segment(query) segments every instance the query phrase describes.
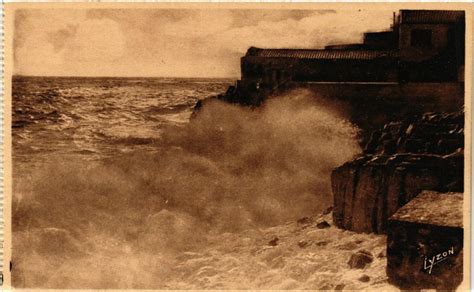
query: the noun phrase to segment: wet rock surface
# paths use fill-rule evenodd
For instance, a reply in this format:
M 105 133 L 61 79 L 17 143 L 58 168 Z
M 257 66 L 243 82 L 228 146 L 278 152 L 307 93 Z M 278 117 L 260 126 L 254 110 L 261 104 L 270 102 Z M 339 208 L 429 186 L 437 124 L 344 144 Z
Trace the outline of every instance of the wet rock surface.
M 382 130 L 378 130 L 373 132 L 364 150 L 364 154 L 383 154 L 406 153 L 420 154 L 424 153 L 444 155 L 454 152 L 460 148 L 464 148 L 464 116 L 463 112 L 455 112 L 451 113 L 426 113 L 419 117 L 412 117 L 399 122 L 393 122 L 385 125 Z
M 313 221 L 313 219 L 309 217 L 303 217 L 299 219 L 298 218 L 297 223 L 300 225 L 307 225 L 312 223 Z
M 329 207 L 321 213 L 323 214 L 324 215 L 330 214 L 333 210 L 333 206 L 331 206 Z
M 301 248 L 304 248 L 309 245 L 309 242 L 305 240 L 301 240 L 298 242 L 298 246 Z
M 318 229 L 322 229 L 330 227 L 330 225 L 327 221 L 323 220 L 319 221 L 316 225 L 316 226 Z
M 365 275 L 361 276 L 358 280 L 362 282 L 368 282 L 370 281 L 370 277 L 368 275 Z
M 336 285 L 334 289 L 335 291 L 339 291 L 344 290 L 342 289 L 346 286 L 343 284 L 339 284 L 337 285 Z
M 435 114 L 429 113 L 418 119 L 389 124 L 379 133 L 375 132 L 367 145 L 364 155 L 337 168 L 333 172 L 331 178 L 334 201 L 333 220 L 335 225 L 340 228 L 361 232 L 372 232 L 381 233 L 386 231 L 388 218 L 423 190 L 431 190 L 443 192 L 463 192 L 463 171 L 464 117 L 463 113 L 441 114 Z M 416 139 L 418 147 L 411 146 Z
M 275 237 L 269 241 L 268 244 L 270 246 L 277 246 L 278 244 L 279 238 L 277 237 Z
M 351 255 L 350 260 L 349 258 L 348 264 L 350 268 L 357 269 L 361 269 L 365 268 L 368 264 L 372 263 L 374 259 L 373 255 L 369 252 L 365 250 L 361 250 Z
M 463 274 L 463 242 L 462 209 L 463 193 L 448 193 L 444 194 L 425 191 L 400 209 L 390 218 L 387 231 L 387 275 L 390 283 L 404 289 L 430 289 L 449 290 L 454 289 L 462 282 Z
M 462 227 L 463 223 L 463 215 L 462 211 L 463 201 L 463 193 L 440 193 L 432 191 L 424 191 L 395 213 L 389 220 L 394 221 L 413 222 L 411 223 L 451 227 Z M 420 234 L 427 236 L 430 234 L 428 229 L 420 229 Z

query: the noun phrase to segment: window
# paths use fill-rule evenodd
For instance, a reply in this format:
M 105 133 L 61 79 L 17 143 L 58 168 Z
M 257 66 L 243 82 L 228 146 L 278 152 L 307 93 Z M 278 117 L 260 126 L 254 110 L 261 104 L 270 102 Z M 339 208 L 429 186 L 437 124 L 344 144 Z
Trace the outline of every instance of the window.
M 411 46 L 414 47 L 430 47 L 432 44 L 432 32 L 431 30 L 423 29 L 415 29 L 411 31 Z

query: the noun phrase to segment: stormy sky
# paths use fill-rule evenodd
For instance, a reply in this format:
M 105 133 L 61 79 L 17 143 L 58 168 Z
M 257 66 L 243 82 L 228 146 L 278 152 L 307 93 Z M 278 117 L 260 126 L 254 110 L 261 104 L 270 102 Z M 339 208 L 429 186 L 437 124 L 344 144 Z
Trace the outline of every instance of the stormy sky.
M 129 76 L 172 77 L 230 77 L 235 78 L 240 76 L 240 58 L 250 46 L 273 48 L 321 48 L 328 44 L 362 42 L 362 32 L 383 30 L 391 27 L 393 11 L 378 11 L 356 10 L 349 11 L 313 10 L 209 9 L 205 10 L 191 9 L 41 9 L 28 9 L 15 11 L 14 42 L 14 73 L 24 75 L 53 76 Z

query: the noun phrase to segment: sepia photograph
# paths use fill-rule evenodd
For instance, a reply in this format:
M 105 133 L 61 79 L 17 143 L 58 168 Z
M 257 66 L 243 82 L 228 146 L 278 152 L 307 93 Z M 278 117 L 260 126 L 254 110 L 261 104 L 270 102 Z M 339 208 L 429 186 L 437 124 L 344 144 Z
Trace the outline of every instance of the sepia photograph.
M 10 182 L 9 207 L 11 235 L 5 253 L 9 261 L 3 263 L 12 289 L 295 290 L 464 290 L 470 288 L 470 105 L 472 21 L 468 6 L 435 4 L 430 6 L 346 4 L 208 4 L 44 3 L 6 3 L 5 8 L 5 35 L 6 133 L 11 133 Z

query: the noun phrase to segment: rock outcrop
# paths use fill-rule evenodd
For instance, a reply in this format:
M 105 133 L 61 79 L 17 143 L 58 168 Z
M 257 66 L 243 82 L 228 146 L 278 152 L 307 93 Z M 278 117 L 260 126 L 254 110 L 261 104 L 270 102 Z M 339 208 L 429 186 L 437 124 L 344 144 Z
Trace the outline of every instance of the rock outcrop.
M 464 148 L 464 114 L 460 112 L 446 114 L 426 113 L 420 118 L 413 118 L 404 120 L 400 122 L 393 122 L 385 125 L 381 131 L 374 131 L 364 150 L 364 154 L 371 154 L 378 155 L 383 154 L 390 155 L 396 153 L 429 154 L 445 155 L 454 152 L 460 148 Z
M 319 221 L 316 225 L 316 226 L 318 229 L 322 229 L 329 228 L 330 226 L 330 225 L 327 221 L 323 220 Z
M 437 114 L 429 113 L 420 118 L 385 125 L 382 131 L 374 132 L 365 150 L 364 155 L 335 169 L 331 177 L 334 200 L 333 220 L 335 225 L 341 228 L 361 232 L 385 232 L 388 218 L 423 190 L 431 190 L 443 192 L 463 192 L 463 177 L 464 117 L 463 113 Z
M 367 265 L 373 262 L 374 259 L 373 255 L 369 252 L 365 250 L 361 250 L 357 252 L 353 254 L 352 254 L 348 262 L 349 267 L 353 269 L 362 269 Z
M 459 193 L 448 193 L 442 194 L 430 191 L 424 191 L 414 199 L 397 211 L 388 221 L 387 240 L 387 275 L 390 283 L 404 289 L 426 289 L 453 290 L 462 282 L 463 274 L 463 218 L 462 214 L 463 194 Z

